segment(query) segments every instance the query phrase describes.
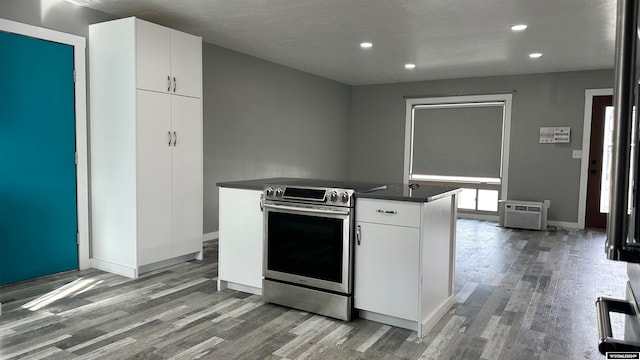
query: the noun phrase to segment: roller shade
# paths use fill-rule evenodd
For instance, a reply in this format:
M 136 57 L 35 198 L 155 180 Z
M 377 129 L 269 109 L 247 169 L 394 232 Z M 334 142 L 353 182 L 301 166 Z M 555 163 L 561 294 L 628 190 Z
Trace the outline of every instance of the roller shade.
M 439 105 L 423 105 L 414 107 L 413 114 L 412 159 L 411 174 L 429 175 L 501 178 L 502 135 L 504 112 L 504 102 L 498 102 L 486 103 L 460 104 L 443 106 Z

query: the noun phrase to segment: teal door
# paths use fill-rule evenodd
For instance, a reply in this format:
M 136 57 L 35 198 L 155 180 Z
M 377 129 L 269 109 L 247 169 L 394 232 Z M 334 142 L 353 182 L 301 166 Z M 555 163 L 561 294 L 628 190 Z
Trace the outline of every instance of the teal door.
M 28 279 L 78 268 L 76 197 L 74 82 L 73 75 L 73 46 L 66 45 L 8 33 L 0 32 L 0 121 L 0 286 Z

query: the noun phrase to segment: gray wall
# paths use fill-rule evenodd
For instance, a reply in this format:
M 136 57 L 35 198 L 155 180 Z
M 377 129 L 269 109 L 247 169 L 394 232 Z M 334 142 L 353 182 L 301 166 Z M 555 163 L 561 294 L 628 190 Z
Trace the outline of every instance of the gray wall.
M 218 227 L 218 194 L 215 182 L 284 176 L 346 179 L 348 175 L 348 141 L 350 98 L 351 88 L 346 85 L 213 45 L 205 43 L 203 48 L 204 80 L 204 215 L 205 233 L 216 231 Z
M 548 199 L 551 203 L 549 220 L 569 222 L 577 222 L 580 173 L 580 159 L 572 159 L 572 149 L 582 149 L 585 88 L 613 88 L 613 70 L 592 71 L 537 74 L 529 75 L 489 77 L 363 86 L 353 87 L 350 130 L 350 178 L 380 181 L 401 182 L 403 178 L 405 103 L 403 96 L 442 95 L 461 93 L 477 93 L 515 90 L 512 105 L 508 199 L 540 201 Z M 545 126 L 571 126 L 571 144 L 539 144 L 539 128 Z
M 366 179 L 376 181 L 398 182 L 403 179 L 404 113 L 404 95 L 438 95 L 516 90 L 513 99 L 511 145 L 508 198 L 526 200 L 551 200 L 550 220 L 577 222 L 580 160 L 571 159 L 571 149 L 581 149 L 584 99 L 584 89 L 612 87 L 612 71 L 597 71 L 477 78 L 352 87 L 205 43 L 203 59 L 204 69 L 204 127 L 205 233 L 217 230 L 217 191 L 215 182 L 277 176 Z M 89 24 L 109 20 L 112 16 L 57 0 L 1 0 L 0 17 L 87 37 Z M 538 145 L 540 126 L 571 126 L 572 138 L 570 145 Z
M 350 101 L 350 90 L 349 86 L 209 44 L 203 43 L 203 80 L 204 145 L 204 233 L 218 230 L 218 194 L 216 182 L 277 176 L 331 178 L 348 178 L 348 128 Z M 1 0 L 0 5 L 0 17 L 11 20 L 87 37 L 89 24 L 113 19 L 113 16 L 58 0 Z
M 0 18 L 6 19 L 19 22 L 51 29 L 76 35 L 88 37 L 88 25 L 94 23 L 111 20 L 113 16 L 97 11 L 82 7 L 60 0 L 2 0 L 0 3 Z

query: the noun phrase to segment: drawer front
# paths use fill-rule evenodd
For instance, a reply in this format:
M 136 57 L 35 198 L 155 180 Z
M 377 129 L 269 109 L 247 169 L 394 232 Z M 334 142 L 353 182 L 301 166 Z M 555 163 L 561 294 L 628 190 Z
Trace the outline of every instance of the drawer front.
M 421 221 L 421 203 L 372 199 L 362 198 L 356 200 L 356 221 L 360 221 L 383 224 L 412 227 L 420 227 Z

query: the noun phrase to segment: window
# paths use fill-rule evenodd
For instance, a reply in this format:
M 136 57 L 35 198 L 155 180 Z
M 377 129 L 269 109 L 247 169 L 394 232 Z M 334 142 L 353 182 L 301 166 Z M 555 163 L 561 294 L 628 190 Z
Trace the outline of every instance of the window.
M 508 162 L 508 139 L 510 125 L 511 93 L 501 95 L 465 96 L 412 99 L 407 99 L 407 122 L 405 152 L 405 178 L 407 182 L 439 185 L 458 186 L 464 189 L 458 196 L 458 206 L 461 212 L 488 214 L 498 214 L 498 201 L 506 195 L 506 166 Z

